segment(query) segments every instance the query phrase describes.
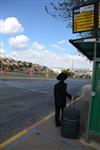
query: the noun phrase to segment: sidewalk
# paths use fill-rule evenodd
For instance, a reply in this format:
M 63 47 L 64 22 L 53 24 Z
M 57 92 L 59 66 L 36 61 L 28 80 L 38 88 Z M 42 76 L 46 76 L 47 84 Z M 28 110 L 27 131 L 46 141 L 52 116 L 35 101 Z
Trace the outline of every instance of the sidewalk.
M 84 90 L 84 95 L 79 98 L 78 104 L 76 101 L 76 107 L 79 107 L 81 111 L 82 116 L 81 117 L 81 126 L 80 137 L 79 139 L 75 139 L 63 138 L 60 133 L 60 127 L 55 127 L 54 118 L 54 112 L 53 114 L 34 126 L 27 129 L 26 128 L 27 133 L 22 136 L 21 136 L 9 144 L 5 144 L 7 145 L 2 149 L 7 150 L 97 150 L 91 147 L 81 143 L 80 140 L 84 134 L 85 132 L 87 122 L 88 108 L 88 102 L 90 95 L 89 90 L 90 92 L 90 86 L 86 86 Z

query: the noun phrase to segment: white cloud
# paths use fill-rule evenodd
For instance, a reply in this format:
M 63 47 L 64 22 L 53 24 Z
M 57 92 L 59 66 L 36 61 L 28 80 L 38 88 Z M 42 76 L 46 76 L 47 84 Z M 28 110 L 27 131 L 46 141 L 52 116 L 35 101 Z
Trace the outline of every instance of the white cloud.
M 87 61 L 86 63 L 86 59 L 85 59 L 81 56 L 74 55 L 68 54 L 66 54 L 58 55 L 46 49 L 45 46 L 37 42 L 33 42 L 35 43 L 31 45 L 33 46 L 29 46 L 31 47 L 25 50 L 16 51 L 12 51 L 14 52 L 9 56 L 19 60 L 27 61 L 40 64 L 41 65 L 45 65 L 49 67 L 60 67 L 64 68 L 62 67 L 70 68 L 72 67 L 72 63 L 73 63 L 73 67 L 76 68 L 89 68 L 89 65 Z
M 64 40 L 60 40 L 62 41 L 58 41 L 58 44 L 63 44 L 67 42 Z
M 47 65 L 47 66 L 51 63 L 53 62 L 53 58 L 55 61 L 56 55 L 49 51 L 45 49 L 40 49 L 36 48 L 38 49 L 30 48 L 29 49 L 17 51 L 13 51 L 10 55 L 12 57 L 16 59 L 20 59 L 26 61 L 30 61 L 34 63 L 38 63 L 42 65 Z
M 71 68 L 73 64 L 73 68 L 89 68 L 89 64 L 84 57 L 76 55 L 68 54 L 59 54 L 61 55 L 55 54 L 55 53 L 48 50 L 44 45 L 39 43 L 40 42 L 33 42 L 33 44 L 29 46 L 29 38 L 27 36 L 23 35 L 18 35 L 20 36 L 13 37 L 9 39 L 9 43 L 12 49 L 12 53 L 9 54 L 9 57 L 5 52 L 4 46 L 3 43 L 0 43 L 0 50 L 2 53 L 2 55 L 3 57 L 5 53 L 7 57 L 13 58 L 19 60 L 26 61 L 34 63 L 39 63 L 37 64 L 44 65 L 50 67 L 60 67 L 65 68 L 63 67 L 70 68 Z
M 0 44 L 0 51 L 3 47 L 4 45 L 1 41 Z
M 32 47 L 32 48 L 41 50 L 45 48 L 45 46 L 37 42 L 33 42 Z
M 9 43 L 10 47 L 14 50 L 23 50 L 28 48 L 29 44 L 28 41 L 29 43 L 29 38 L 27 36 L 23 35 L 19 35 L 15 37 L 11 37 L 9 40 Z
M 73 49 L 71 43 L 70 45 L 69 41 L 65 40 L 60 40 L 62 41 L 59 41 L 55 44 L 52 45 L 52 47 L 57 49 L 61 51 L 67 51 L 68 53 L 72 51 L 69 51 L 69 49 L 72 50 Z M 60 46 L 63 45 L 65 47 Z
M 5 54 L 4 44 L 1 42 L 0 43 L 0 56 L 4 56 Z
M 4 19 L 6 20 L 0 20 L 0 32 L 6 34 L 10 34 L 8 35 L 13 34 L 23 32 L 24 29 L 21 24 L 17 19 L 18 18 L 12 17 L 8 18 Z
M 59 49 L 57 50 L 65 51 L 66 49 L 56 44 L 53 44 L 52 47 Z

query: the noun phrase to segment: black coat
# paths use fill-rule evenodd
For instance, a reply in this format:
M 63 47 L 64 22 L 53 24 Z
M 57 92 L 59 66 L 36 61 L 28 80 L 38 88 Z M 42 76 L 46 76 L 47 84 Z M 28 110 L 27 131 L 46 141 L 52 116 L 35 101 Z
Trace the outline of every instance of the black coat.
M 66 95 L 70 100 L 72 97 L 67 91 L 67 84 L 62 81 L 61 81 L 57 83 L 56 85 L 55 83 L 54 90 L 55 106 L 56 105 L 65 107 L 66 105 Z

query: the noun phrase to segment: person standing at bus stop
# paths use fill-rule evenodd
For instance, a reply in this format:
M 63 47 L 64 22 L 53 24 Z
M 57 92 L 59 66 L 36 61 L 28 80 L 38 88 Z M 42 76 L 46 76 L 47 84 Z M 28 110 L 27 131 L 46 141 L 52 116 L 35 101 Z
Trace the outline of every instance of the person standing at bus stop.
M 60 81 L 54 85 L 54 93 L 55 107 L 55 119 L 56 127 L 59 127 L 61 123 L 60 122 L 61 118 L 62 120 L 63 114 L 64 107 L 66 107 L 66 97 L 68 97 L 68 99 L 72 99 L 72 97 L 67 91 L 67 85 L 64 81 L 68 78 L 68 75 L 66 73 L 62 72 L 55 78 Z

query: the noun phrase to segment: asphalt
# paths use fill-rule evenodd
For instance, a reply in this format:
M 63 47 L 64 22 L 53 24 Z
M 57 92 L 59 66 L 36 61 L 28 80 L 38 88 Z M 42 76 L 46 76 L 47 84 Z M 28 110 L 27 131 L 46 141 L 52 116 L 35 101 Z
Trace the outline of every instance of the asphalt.
M 90 95 L 90 85 L 88 85 L 84 87 L 84 91 L 82 96 L 81 97 L 76 99 L 76 107 L 80 107 L 81 112 L 80 129 L 80 135 L 79 139 L 64 138 L 61 136 L 60 127 L 56 127 L 55 125 L 54 118 L 54 113 L 51 114 L 42 120 L 41 120 L 32 126 L 28 128 L 17 134 L 1 144 L 0 147 L 1 147 L 0 150 L 52 150 L 74 150 L 99 150 L 100 145 L 95 145 L 86 143 L 84 139 L 86 133 L 87 119 L 88 114 L 88 110 Z M 85 112 L 84 110 L 85 107 Z

